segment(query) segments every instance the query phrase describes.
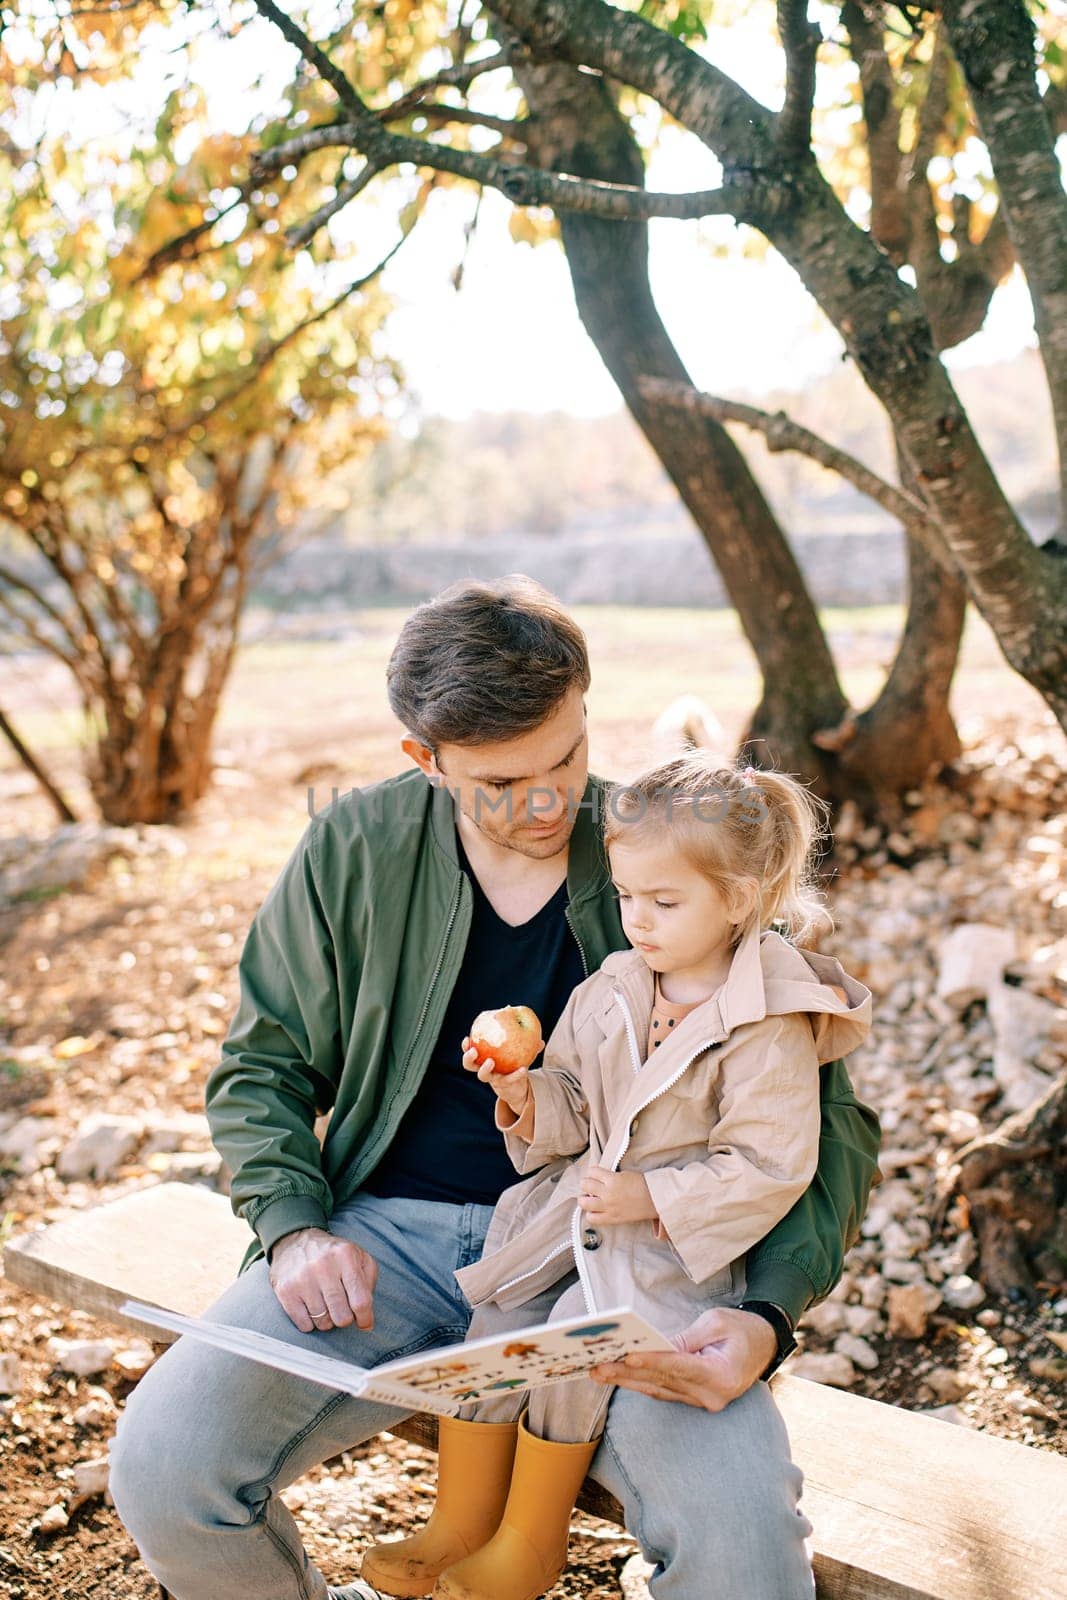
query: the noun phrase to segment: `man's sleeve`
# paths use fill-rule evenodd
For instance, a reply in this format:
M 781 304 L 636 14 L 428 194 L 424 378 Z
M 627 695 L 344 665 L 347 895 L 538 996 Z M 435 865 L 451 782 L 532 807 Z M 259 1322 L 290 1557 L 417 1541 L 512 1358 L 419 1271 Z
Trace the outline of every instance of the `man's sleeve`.
M 231 1171 L 232 1208 L 254 1228 L 266 1253 L 282 1235 L 308 1226 L 324 1227 L 332 1207 L 332 1196 L 322 1170 L 320 1146 L 314 1130 L 315 1117 L 333 1104 L 341 1063 L 336 953 L 315 881 L 319 826 L 312 822 L 252 922 L 239 965 L 240 992 L 239 1005 L 206 1088 L 206 1109 L 214 1143 Z
M 839 1058 L 820 1068 L 820 1138 L 817 1170 L 811 1183 L 781 1221 L 748 1254 L 746 1261 L 746 1299 L 768 1301 L 781 1307 L 795 1324 L 810 1305 L 826 1297 L 841 1275 L 847 1251 L 856 1243 L 873 1182 L 880 1181 L 877 1165 L 881 1129 L 875 1112 L 857 1099 L 843 1061 Z

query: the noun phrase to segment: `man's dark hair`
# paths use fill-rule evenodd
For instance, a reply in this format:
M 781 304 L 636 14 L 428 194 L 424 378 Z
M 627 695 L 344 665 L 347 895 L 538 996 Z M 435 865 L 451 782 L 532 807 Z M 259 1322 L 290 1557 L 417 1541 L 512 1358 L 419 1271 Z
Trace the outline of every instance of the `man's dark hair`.
M 435 752 L 444 743 L 479 745 L 515 738 L 541 725 L 575 684 L 586 692 L 591 678 L 585 635 L 555 596 L 526 574 L 511 574 L 489 581 L 460 580 L 414 610 L 404 624 L 387 666 L 387 688 L 391 708 L 410 733 Z

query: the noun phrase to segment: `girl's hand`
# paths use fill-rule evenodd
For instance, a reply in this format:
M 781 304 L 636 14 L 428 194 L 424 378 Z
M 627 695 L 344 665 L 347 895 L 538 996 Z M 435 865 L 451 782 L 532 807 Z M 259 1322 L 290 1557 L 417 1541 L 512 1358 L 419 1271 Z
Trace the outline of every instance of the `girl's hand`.
M 652 1220 L 658 1217 L 647 1183 L 642 1173 L 633 1171 L 615 1172 L 593 1166 L 583 1177 L 578 1199 L 578 1204 L 592 1222 L 607 1224 Z
M 486 1059 L 480 1066 L 477 1059 L 477 1053 L 471 1045 L 469 1036 L 464 1036 L 462 1043 L 462 1063 L 464 1070 L 476 1073 L 480 1081 L 487 1083 L 497 1095 L 517 1117 L 521 1117 L 532 1095 L 528 1081 L 528 1069 L 522 1068 L 508 1074 L 497 1073 L 491 1058 Z

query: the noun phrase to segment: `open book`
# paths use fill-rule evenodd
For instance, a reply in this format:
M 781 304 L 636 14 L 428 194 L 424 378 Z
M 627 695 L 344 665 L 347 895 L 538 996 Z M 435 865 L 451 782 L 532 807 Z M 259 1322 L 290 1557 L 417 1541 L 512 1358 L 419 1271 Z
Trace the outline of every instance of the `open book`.
M 121 1309 L 126 1316 L 184 1334 L 330 1388 L 411 1411 L 421 1410 L 454 1416 L 468 1402 L 498 1396 L 503 1391 L 537 1387 L 578 1377 L 600 1362 L 614 1361 L 635 1350 L 672 1351 L 675 1345 L 638 1314 L 627 1308 L 516 1330 L 506 1334 L 443 1347 L 368 1369 L 344 1360 L 247 1329 L 194 1318 L 127 1299 Z M 331 1331 L 309 1336 L 323 1341 L 324 1350 Z

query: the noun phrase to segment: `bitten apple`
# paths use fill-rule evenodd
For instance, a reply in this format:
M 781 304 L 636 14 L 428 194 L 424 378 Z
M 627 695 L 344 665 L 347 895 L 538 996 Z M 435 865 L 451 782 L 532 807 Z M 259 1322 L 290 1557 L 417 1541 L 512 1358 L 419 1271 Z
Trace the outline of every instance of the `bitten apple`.
M 495 1072 L 503 1075 L 530 1066 L 544 1045 L 539 1018 L 528 1006 L 507 1006 L 493 1011 L 484 1011 L 477 1016 L 470 1030 L 470 1046 L 476 1053 L 479 1067 L 488 1059 L 493 1060 Z

